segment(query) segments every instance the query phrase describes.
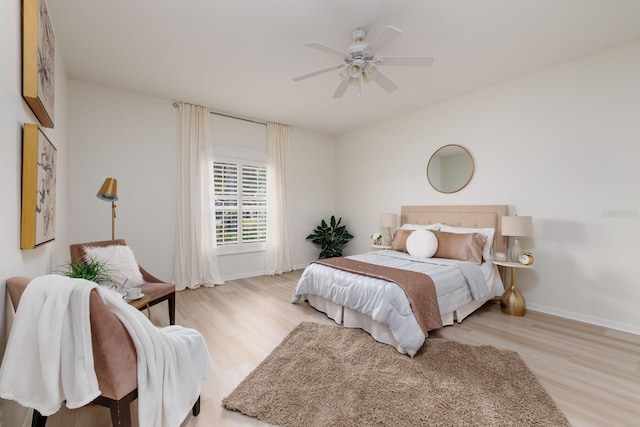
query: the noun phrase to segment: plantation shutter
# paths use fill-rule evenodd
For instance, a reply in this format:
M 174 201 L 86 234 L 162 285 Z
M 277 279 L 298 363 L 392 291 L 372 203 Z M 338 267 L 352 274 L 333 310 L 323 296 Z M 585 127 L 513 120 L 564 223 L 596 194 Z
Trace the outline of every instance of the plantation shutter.
M 242 243 L 262 242 L 266 240 L 266 168 L 260 166 L 242 165 Z
M 217 245 L 224 246 L 266 242 L 266 167 L 246 164 L 239 164 L 227 162 L 214 162 L 213 167 L 216 235 Z
M 224 163 L 214 162 L 214 189 L 215 211 L 216 237 L 217 245 L 221 246 L 238 243 L 238 164 Z

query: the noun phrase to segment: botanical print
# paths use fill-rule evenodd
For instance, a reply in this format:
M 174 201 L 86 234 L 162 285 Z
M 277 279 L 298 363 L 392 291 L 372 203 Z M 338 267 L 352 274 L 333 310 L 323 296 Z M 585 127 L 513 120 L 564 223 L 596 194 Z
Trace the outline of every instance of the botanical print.
M 54 104 L 54 77 L 55 59 L 54 55 L 55 47 L 55 39 L 47 8 L 44 0 L 39 0 L 38 9 L 38 43 L 37 47 L 38 53 L 38 95 L 47 113 L 53 122 Z
M 55 239 L 55 213 L 56 191 L 56 149 L 46 138 L 41 132 L 38 132 L 38 151 L 37 174 L 36 226 L 36 237 L 35 241 L 36 245 Z

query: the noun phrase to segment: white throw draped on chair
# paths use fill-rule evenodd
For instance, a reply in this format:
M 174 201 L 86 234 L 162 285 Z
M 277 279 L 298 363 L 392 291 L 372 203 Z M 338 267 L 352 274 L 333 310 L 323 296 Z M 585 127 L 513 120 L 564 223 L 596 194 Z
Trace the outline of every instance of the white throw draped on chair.
M 15 316 L 5 356 L 0 369 L 0 396 L 17 401 L 24 406 L 37 409 L 42 415 L 48 416 L 58 411 L 65 400 L 67 408 L 77 408 L 92 402 L 100 393 L 94 362 L 90 317 L 90 292 L 95 289 L 112 312 L 116 315 L 128 332 L 136 349 L 137 361 L 138 407 L 139 427 L 165 427 L 178 426 L 186 417 L 199 395 L 211 369 L 210 356 L 203 336 L 195 330 L 175 325 L 157 329 L 145 315 L 124 301 L 121 295 L 105 289 L 90 281 L 52 274 L 34 278 L 25 289 Z
M 287 126 L 274 123 L 267 123 L 267 235 L 265 261 L 265 275 L 280 274 L 284 272 L 293 270 L 293 227 L 290 152 L 289 144 L 291 129 Z
M 211 178 L 210 163 L 212 159 L 209 146 L 210 132 L 210 111 L 204 107 L 180 103 L 180 124 L 181 128 L 179 152 L 176 238 L 174 256 L 174 275 L 173 282 L 178 290 L 203 286 L 211 286 L 224 283 L 218 270 L 215 231 L 211 200 Z

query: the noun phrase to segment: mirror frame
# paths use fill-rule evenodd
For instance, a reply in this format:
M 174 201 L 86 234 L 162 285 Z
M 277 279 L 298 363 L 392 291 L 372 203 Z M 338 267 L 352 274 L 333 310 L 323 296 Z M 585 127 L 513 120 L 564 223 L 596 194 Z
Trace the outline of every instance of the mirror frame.
M 431 156 L 427 165 L 426 171 L 427 179 L 432 188 L 441 193 L 448 194 L 452 194 L 460 191 L 466 187 L 469 183 L 473 177 L 475 169 L 475 163 L 473 157 L 469 151 L 464 147 L 460 145 L 456 144 L 447 144 L 437 149 Z M 444 191 L 436 187 L 430 179 L 429 174 L 429 167 L 437 154 L 442 150 L 448 147 L 457 147 L 463 150 L 468 156 L 471 162 L 471 169 L 468 178 L 464 184 L 458 188 L 452 191 Z

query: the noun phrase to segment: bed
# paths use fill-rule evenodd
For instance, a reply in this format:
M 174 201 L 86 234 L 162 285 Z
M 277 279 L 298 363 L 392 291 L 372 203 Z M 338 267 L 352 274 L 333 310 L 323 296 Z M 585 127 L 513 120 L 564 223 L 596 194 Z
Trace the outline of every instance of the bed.
M 495 252 L 506 253 L 507 241 L 501 233 L 501 217 L 507 215 L 507 205 L 479 205 L 474 206 L 402 206 L 401 211 L 401 227 L 411 228 L 437 224 L 436 228 L 447 232 L 464 234 L 479 231 L 493 233 L 491 241 L 484 248 L 480 265 L 471 262 L 439 258 L 417 258 L 401 251 L 383 250 L 347 257 L 363 262 L 427 273 L 434 281 L 442 325 L 450 325 L 461 321 L 488 301 L 504 292 L 501 273 L 490 260 Z M 400 352 L 413 356 L 425 341 L 427 333 L 417 322 L 406 293 L 396 283 L 318 264 L 312 263 L 304 271 L 293 293 L 292 302 L 299 303 L 306 301 L 312 306 L 345 327 L 360 328 L 368 332 L 376 340 L 393 346 Z M 482 281 L 482 286 L 476 284 L 473 288 L 470 277 Z

